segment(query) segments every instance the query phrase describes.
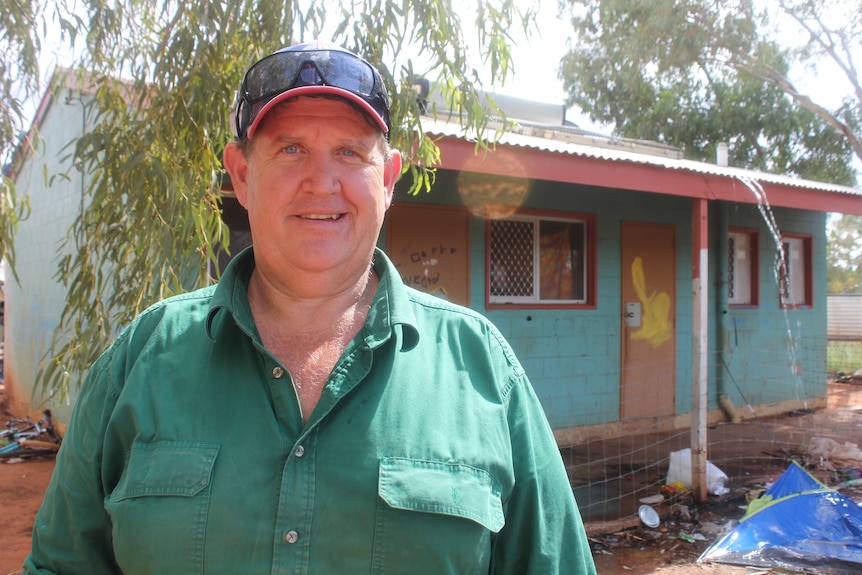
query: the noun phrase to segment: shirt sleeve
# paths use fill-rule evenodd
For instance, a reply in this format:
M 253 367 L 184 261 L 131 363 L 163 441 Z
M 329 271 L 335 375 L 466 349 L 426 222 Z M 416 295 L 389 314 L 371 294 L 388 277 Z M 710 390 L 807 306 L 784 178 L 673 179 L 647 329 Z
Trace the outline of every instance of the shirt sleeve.
M 525 374 L 516 379 L 508 397 L 508 412 L 515 483 L 508 500 L 504 502 L 505 526 L 495 537 L 492 543 L 492 560 L 490 572 L 497 575 L 533 574 L 550 575 L 559 574 L 596 575 L 595 567 L 582 521 L 558 447 L 541 405 Z
M 116 393 L 110 382 L 110 359 L 112 350 L 108 351 L 90 369 L 78 398 L 61 448 L 58 454 L 55 468 L 34 526 L 31 554 L 25 559 L 24 574 L 98 575 L 121 572 L 113 558 L 111 539 L 111 522 L 103 506 L 104 492 L 102 478 L 105 429 L 110 418 L 116 401 Z

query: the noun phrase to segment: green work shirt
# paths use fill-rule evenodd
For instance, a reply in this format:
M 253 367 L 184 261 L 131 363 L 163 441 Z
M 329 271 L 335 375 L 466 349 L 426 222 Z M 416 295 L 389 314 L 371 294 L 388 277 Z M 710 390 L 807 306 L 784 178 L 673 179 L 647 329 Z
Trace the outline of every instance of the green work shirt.
M 474 312 L 404 286 L 393 264 L 378 250 L 374 266 L 381 280 L 365 324 L 340 357 L 311 416 L 304 424 L 291 376 L 261 342 L 247 299 L 247 285 L 255 260 L 250 249 L 233 261 L 219 284 L 160 302 L 141 314 L 91 368 L 79 397 L 49 487 L 35 524 L 32 551 L 25 563 L 25 573 L 161 575 L 284 574 L 590 574 L 595 572 L 588 543 L 557 445 L 533 389 L 509 345 L 491 323 Z

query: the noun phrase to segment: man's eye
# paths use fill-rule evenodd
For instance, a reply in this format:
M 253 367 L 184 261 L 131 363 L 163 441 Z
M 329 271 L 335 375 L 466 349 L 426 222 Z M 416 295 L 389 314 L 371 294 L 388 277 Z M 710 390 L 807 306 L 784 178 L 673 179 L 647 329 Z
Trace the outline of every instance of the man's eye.
M 288 145 L 283 148 L 283 151 L 286 153 L 292 154 L 297 152 L 298 150 L 297 146 L 293 145 Z

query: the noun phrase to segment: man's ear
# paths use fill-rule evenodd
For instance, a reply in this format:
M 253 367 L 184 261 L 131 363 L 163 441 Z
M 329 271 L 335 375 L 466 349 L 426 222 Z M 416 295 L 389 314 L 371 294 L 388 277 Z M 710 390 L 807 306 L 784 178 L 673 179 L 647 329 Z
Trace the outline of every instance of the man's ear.
M 400 151 L 396 150 L 392 150 L 390 159 L 384 164 L 384 189 L 386 196 L 386 209 L 390 206 L 393 195 L 394 187 L 401 174 L 402 164 L 402 157 Z
M 223 155 L 223 162 L 227 171 L 230 176 L 233 189 L 239 203 L 246 208 L 247 192 L 247 185 L 248 163 L 237 142 L 231 141 L 226 145 Z

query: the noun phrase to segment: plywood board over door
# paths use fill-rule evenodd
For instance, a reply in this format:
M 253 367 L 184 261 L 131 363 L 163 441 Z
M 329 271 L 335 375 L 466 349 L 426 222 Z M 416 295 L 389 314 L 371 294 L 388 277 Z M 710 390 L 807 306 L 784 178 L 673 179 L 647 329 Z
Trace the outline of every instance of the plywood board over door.
M 386 251 L 396 266 L 405 284 L 461 305 L 469 306 L 469 212 L 464 208 L 440 206 L 393 204 L 387 215 Z
M 620 418 L 627 419 L 673 415 L 675 411 L 676 385 L 676 283 L 675 226 L 623 221 L 621 242 L 622 312 L 622 329 Z

